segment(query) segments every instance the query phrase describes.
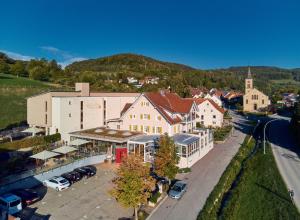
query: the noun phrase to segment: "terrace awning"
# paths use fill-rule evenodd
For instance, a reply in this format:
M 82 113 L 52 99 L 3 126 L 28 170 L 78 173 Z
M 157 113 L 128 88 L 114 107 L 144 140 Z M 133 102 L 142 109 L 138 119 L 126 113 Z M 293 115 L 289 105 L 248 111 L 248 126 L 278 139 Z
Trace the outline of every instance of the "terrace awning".
M 91 142 L 86 140 L 80 139 L 76 139 L 71 141 L 70 140 L 70 145 L 73 146 L 78 146 L 83 145 Z
M 26 133 L 30 133 L 34 134 L 39 133 L 44 131 L 45 130 L 35 127 L 31 127 L 29 128 L 28 128 L 22 131 L 22 132 Z
M 60 147 L 56 149 L 52 150 L 52 152 L 60 153 L 61 154 L 65 154 L 75 151 L 79 150 L 78 149 L 70 146 L 64 146 Z
M 32 158 L 42 160 L 47 160 L 47 159 L 55 157 L 61 155 L 58 153 L 53 152 L 45 150 L 41 152 L 33 155 L 29 157 Z

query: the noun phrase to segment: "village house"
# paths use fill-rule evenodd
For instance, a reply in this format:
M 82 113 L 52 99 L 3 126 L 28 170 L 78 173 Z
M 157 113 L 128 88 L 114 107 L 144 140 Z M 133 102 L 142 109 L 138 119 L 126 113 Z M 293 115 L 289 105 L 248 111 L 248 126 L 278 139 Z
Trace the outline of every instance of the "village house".
M 225 110 L 218 105 L 212 100 L 211 99 L 197 98 L 198 99 L 194 99 L 194 100 L 198 107 L 197 117 L 196 121 L 205 127 L 221 127 L 223 126 L 224 116 Z
M 198 110 L 197 106 L 193 100 L 189 99 L 184 99 L 180 97 L 175 93 L 166 92 L 165 90 L 160 92 L 151 92 L 142 94 L 132 103 L 127 103 L 121 113 L 121 118 L 110 120 L 108 124 L 110 127 L 118 129 L 143 132 L 147 134 L 160 134 L 167 133 L 171 136 L 177 133 L 184 132 L 191 132 L 196 126 L 196 114 Z

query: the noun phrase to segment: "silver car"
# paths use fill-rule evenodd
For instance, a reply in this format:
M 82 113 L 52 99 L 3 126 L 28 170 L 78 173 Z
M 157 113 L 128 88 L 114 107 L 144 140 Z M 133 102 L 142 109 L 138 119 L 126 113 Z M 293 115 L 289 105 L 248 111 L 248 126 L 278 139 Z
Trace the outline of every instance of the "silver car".
M 179 181 L 175 183 L 172 187 L 169 192 L 169 196 L 174 199 L 180 199 L 186 191 L 187 187 L 187 184 L 186 183 L 182 181 Z

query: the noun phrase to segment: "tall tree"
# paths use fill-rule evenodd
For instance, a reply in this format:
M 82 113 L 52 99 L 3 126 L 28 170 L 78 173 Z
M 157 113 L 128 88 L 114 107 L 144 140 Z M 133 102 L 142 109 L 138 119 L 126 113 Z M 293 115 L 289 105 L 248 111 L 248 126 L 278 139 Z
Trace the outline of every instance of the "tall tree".
M 11 67 L 11 74 L 18 76 L 28 76 L 28 73 L 26 69 L 26 66 L 23 61 L 19 61 L 19 60 L 14 63 L 16 64 L 12 64 Z
M 10 70 L 9 66 L 4 60 L 0 60 L 0 73 L 2 73 L 9 74 Z
M 114 180 L 114 188 L 110 192 L 112 196 L 116 198 L 116 200 L 126 207 L 130 207 L 134 208 L 135 214 L 135 219 L 138 220 L 137 212 L 138 208 L 142 203 L 146 203 L 148 198 L 151 196 L 152 191 L 155 186 L 155 180 L 149 175 L 150 169 L 143 162 L 142 156 L 134 155 L 129 155 L 123 160 L 121 165 L 117 172 L 117 176 Z
M 160 176 L 166 177 L 170 180 L 174 179 L 178 171 L 178 169 L 177 165 L 179 161 L 179 158 L 177 154 L 177 149 L 173 140 L 169 137 L 167 133 L 163 135 L 162 135 L 159 142 L 159 147 L 157 152 L 156 153 L 154 163 L 155 168 L 155 172 Z

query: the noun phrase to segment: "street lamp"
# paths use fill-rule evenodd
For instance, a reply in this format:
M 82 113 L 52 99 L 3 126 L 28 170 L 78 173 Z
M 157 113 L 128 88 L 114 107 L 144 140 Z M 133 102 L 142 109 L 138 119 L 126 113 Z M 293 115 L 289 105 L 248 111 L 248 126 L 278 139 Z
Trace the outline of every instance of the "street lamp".
M 269 121 L 265 124 L 264 129 L 264 155 L 265 153 L 265 142 L 266 132 L 266 128 L 268 124 L 277 120 L 281 120 L 279 119 L 273 119 Z

